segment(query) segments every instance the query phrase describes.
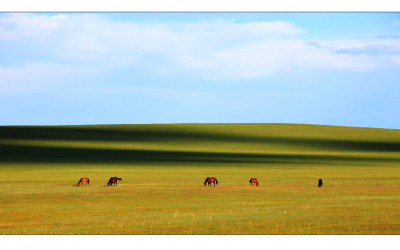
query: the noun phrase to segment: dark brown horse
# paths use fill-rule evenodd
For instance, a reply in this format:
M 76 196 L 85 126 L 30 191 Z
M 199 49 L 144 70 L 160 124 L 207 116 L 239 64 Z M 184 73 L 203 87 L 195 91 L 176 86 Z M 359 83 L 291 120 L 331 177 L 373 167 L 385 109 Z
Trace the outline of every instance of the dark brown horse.
M 85 177 L 83 178 L 81 178 L 78 183 L 77 186 L 83 185 L 83 183 L 85 183 L 87 187 L 88 185 L 89 187 L 89 178 Z
M 211 183 L 214 183 L 214 187 L 217 183 L 218 185 L 218 182 L 216 178 L 214 177 L 207 177 L 205 180 L 204 184 L 206 187 L 207 182 L 209 187 L 210 185 L 211 187 Z
M 250 182 L 250 183 L 252 187 L 253 183 L 257 186 L 259 185 L 258 180 L 255 178 L 251 178 L 249 182 Z
M 109 179 L 108 186 L 112 185 L 111 186 L 114 184 L 116 187 L 117 185 L 117 181 L 120 180 L 122 181 L 122 178 L 114 177 L 112 177 Z

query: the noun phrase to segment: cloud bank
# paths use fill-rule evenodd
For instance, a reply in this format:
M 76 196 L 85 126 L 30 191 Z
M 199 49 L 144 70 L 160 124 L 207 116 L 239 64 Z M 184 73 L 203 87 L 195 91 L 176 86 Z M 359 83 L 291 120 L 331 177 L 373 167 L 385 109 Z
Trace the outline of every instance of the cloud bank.
M 191 22 L 132 22 L 112 21 L 99 14 L 46 15 L 16 14 L 0 14 L 0 45 L 5 48 L 10 47 L 12 51 L 24 51 L 23 55 L 8 54 L 13 58 L 14 66 L 4 60 L 0 61 L 0 78 L 5 79 L 0 87 L 11 90 L 18 85 L 36 82 L 54 82 L 78 71 L 82 74 L 82 67 L 91 74 L 122 68 L 130 68 L 167 76 L 172 75 L 188 74 L 194 77 L 209 79 L 238 80 L 259 79 L 300 70 L 307 71 L 335 70 L 340 71 L 359 71 L 372 70 L 395 65 L 399 67 L 400 37 L 374 37 L 370 39 L 350 40 L 308 40 L 303 37 L 307 31 L 291 23 L 284 21 L 238 23 L 233 20 L 220 19 Z M 49 71 L 53 73 L 49 79 Z

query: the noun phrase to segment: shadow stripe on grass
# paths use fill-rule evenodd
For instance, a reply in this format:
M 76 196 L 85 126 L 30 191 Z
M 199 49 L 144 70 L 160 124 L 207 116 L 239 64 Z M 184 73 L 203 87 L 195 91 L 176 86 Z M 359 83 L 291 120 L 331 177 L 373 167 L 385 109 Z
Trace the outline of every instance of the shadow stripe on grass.
M 381 161 L 400 162 L 400 159 L 396 158 L 383 157 L 323 155 L 284 154 L 261 154 L 239 153 L 192 152 L 178 151 L 144 150 L 103 149 L 76 148 L 68 147 L 27 146 L 9 145 L 0 145 L 0 162 L 29 162 L 60 163 L 77 162 L 84 163 L 95 163 L 104 162 L 108 163 L 135 162 L 225 162 L 252 163 L 292 163 L 297 164 L 326 162 L 330 163 L 346 161 L 350 163 L 364 162 L 368 161 L 377 162 Z
M 20 140 L 53 140 L 76 141 L 104 141 L 125 142 L 129 141 L 134 142 L 168 142 L 172 141 L 179 142 L 193 142 L 248 143 L 261 143 L 267 145 L 280 145 L 303 148 L 303 147 L 321 149 L 351 151 L 388 152 L 400 152 L 400 142 L 392 141 L 369 141 L 360 139 L 356 140 L 345 139 L 307 138 L 290 137 L 289 133 L 288 137 L 268 136 L 254 136 L 231 133 L 220 133 L 209 131 L 183 131 L 178 128 L 174 129 L 161 126 L 157 127 L 151 126 L 147 127 L 139 126 L 116 126 L 112 125 L 108 126 L 102 126 L 33 126 L 0 126 L 0 139 L 11 140 L 15 139 Z

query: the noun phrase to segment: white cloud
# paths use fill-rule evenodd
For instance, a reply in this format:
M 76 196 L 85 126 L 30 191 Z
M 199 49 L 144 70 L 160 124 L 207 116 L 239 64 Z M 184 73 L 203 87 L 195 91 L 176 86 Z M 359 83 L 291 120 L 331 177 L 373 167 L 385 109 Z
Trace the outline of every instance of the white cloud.
M 351 54 L 358 55 L 362 54 L 378 56 L 381 55 L 385 55 L 400 54 L 400 38 L 394 36 L 390 38 L 386 37 L 382 38 L 376 37 L 374 39 L 358 40 L 346 40 L 312 41 L 308 41 L 307 45 L 313 46 L 317 48 L 324 49 L 337 53 L 346 54 Z
M 35 15 L 35 16 L 27 14 L 9 14 L 6 16 L 0 18 L 0 40 L 12 40 L 32 38 L 41 40 L 44 39 L 50 35 L 58 28 L 62 25 L 63 21 L 67 19 L 67 15 L 59 15 L 50 17 L 45 15 Z
M 39 90 L 43 88 L 54 87 L 62 82 L 62 81 L 89 75 L 87 73 L 94 74 L 102 69 L 83 65 L 73 65 L 75 66 L 60 64 L 56 64 L 30 63 L 20 67 L 0 67 L 0 94 L 8 94 L 18 92 L 30 92 Z M 72 81 L 67 84 L 72 88 L 76 87 Z
M 21 46 L 28 44 L 47 55 L 46 65 L 73 65 L 77 64 L 111 70 L 120 67 L 144 68 L 159 74 L 180 74 L 186 71 L 197 77 L 227 79 L 247 79 L 265 77 L 276 74 L 289 72 L 294 69 L 309 70 L 370 70 L 393 64 L 399 64 L 395 53 L 400 51 L 400 38 L 365 40 L 322 40 L 308 41 L 302 38 L 303 30 L 295 25 L 284 21 L 237 23 L 231 20 L 218 19 L 194 22 L 174 22 L 164 23 L 138 22 L 134 23 L 110 21 L 99 15 L 89 14 L 57 15 L 53 16 L 22 14 L 9 14 L 0 16 L 0 41 L 12 41 Z M 23 76 L 32 75 L 46 77 L 46 74 L 39 74 L 40 69 L 25 66 L 18 69 L 5 69 L 8 65 L 3 65 L 0 76 L 5 75 L 11 85 Z M 21 60 L 22 63 L 33 65 L 36 62 Z M 57 66 L 62 73 L 65 68 Z M 379 52 L 390 51 L 390 55 Z
M 391 60 L 396 63 L 400 64 L 400 55 L 395 56 L 391 57 Z

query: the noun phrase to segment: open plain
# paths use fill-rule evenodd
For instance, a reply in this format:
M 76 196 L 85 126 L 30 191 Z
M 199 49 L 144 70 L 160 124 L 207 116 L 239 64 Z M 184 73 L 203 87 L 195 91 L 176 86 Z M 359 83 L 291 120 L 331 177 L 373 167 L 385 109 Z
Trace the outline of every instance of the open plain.
M 0 234 L 400 234 L 400 130 L 293 124 L 155 124 L 151 125 L 38 126 L 0 126 L 0 171 L 2 182 L 0 186 Z M 204 187 L 204 178 L 215 176 L 218 180 L 218 186 Z M 108 178 L 115 176 L 123 178 L 116 187 L 107 186 Z M 75 186 L 81 177 L 90 177 L 90 187 Z M 249 181 L 254 176 L 261 184 L 257 187 L 250 187 Z M 323 179 L 324 187 L 318 188 L 318 179 Z

